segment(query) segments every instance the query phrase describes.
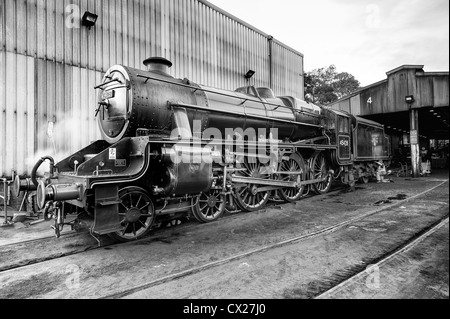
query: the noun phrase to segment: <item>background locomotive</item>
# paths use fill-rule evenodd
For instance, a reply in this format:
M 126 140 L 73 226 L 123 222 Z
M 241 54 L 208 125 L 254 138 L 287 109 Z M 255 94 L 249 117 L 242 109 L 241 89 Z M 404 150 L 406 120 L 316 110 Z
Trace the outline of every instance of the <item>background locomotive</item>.
M 128 241 L 142 237 L 151 229 L 156 217 L 191 212 L 200 223 L 218 220 L 225 210 L 255 211 L 264 207 L 273 195 L 290 202 L 297 201 L 311 190 L 319 194 L 327 193 L 336 178 L 351 186 L 358 180 L 366 183 L 377 171 L 377 161 L 387 161 L 390 157 L 390 146 L 382 125 L 341 112 L 319 107 L 292 97 L 275 97 L 270 88 L 243 87 L 233 92 L 198 85 L 187 80 L 176 79 L 167 74 L 172 62 L 162 58 L 151 58 L 144 61 L 149 71 L 136 70 L 119 65 L 110 68 L 99 86 L 99 103 L 96 113 L 103 138 L 56 164 L 51 157 L 41 158 L 33 169 L 31 182 L 16 180 L 16 191 L 37 189 L 37 203 L 46 218 L 54 218 L 57 237 L 65 224 L 75 228 L 88 226 L 93 235 L 110 235 L 120 241 Z M 43 162 L 50 161 L 50 171 L 45 178 L 37 179 L 36 172 Z M 72 222 L 65 221 L 70 213 L 77 217 Z

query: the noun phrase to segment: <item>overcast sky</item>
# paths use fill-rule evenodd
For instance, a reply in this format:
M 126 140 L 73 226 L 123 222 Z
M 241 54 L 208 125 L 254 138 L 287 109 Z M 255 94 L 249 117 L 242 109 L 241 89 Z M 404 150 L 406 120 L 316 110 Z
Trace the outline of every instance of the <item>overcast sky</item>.
M 386 72 L 405 64 L 425 65 L 425 71 L 449 71 L 449 0 L 318 0 L 314 1 L 296 0 L 210 0 L 210 2 L 241 19 L 305 55 L 305 72 L 335 64 L 339 72 L 347 72 L 352 74 L 365 86 L 386 79 Z

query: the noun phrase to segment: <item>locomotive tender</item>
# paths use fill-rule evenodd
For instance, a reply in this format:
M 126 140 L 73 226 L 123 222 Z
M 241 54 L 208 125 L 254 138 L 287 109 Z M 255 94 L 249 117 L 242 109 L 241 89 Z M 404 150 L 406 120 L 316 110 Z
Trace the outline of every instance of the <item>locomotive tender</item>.
M 15 184 L 16 192 L 36 190 L 37 203 L 46 218 L 55 220 L 54 228 L 58 237 L 65 224 L 75 229 L 88 227 L 94 236 L 107 234 L 120 241 L 131 241 L 142 237 L 150 231 L 157 217 L 191 213 L 199 222 L 211 222 L 219 219 L 225 210 L 255 211 L 262 209 L 273 196 L 289 202 L 299 201 L 310 190 L 322 195 L 328 192 L 334 180 L 338 179 L 352 187 L 357 179 L 365 183 L 376 174 L 377 161 L 389 161 L 390 144 L 382 125 L 342 112 L 316 106 L 292 97 L 275 97 L 270 88 L 243 87 L 232 92 L 195 84 L 187 79 L 176 79 L 167 74 L 172 62 L 162 58 L 151 58 L 144 61 L 148 72 L 117 65 L 110 68 L 99 86 L 99 101 L 96 113 L 103 140 L 95 142 L 57 164 L 51 157 L 41 158 L 33 169 L 31 181 L 17 179 Z M 44 161 L 50 161 L 50 173 L 38 180 L 36 172 Z M 76 216 L 74 220 L 67 222 L 69 215 Z

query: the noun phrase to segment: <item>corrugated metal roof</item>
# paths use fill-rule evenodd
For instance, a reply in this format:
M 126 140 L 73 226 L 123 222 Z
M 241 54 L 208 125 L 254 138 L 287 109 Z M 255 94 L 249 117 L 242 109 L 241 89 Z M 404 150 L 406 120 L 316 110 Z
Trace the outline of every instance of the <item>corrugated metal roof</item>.
M 239 18 L 220 8 L 206 0 L 197 0 L 202 3 L 203 3 L 208 6 L 224 15 L 249 28 L 259 33 L 267 38 L 273 38 L 274 41 L 278 44 L 282 46 L 292 52 L 303 57 L 304 57 L 304 54 L 279 41 L 274 38 L 270 35 L 264 32 L 244 21 Z

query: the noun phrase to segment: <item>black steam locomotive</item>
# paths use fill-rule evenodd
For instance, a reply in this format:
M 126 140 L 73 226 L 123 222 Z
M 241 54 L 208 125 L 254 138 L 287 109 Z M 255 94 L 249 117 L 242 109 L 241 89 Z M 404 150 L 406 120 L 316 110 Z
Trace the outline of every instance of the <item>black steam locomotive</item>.
M 292 97 L 275 97 L 271 89 L 248 86 L 232 92 L 198 85 L 186 79 L 176 79 L 167 74 L 172 62 L 162 58 L 151 58 L 144 61 L 148 72 L 117 65 L 110 68 L 99 86 L 99 102 L 96 114 L 103 138 L 58 163 L 48 156 L 40 159 L 33 170 L 31 181 L 16 180 L 16 191 L 36 189 L 37 204 L 47 218 L 54 218 L 57 237 L 65 224 L 75 229 L 88 227 L 93 235 L 109 235 L 120 241 L 136 240 L 147 234 L 158 217 L 191 214 L 200 222 L 216 221 L 226 211 L 255 211 L 264 207 L 271 198 L 292 202 L 298 201 L 310 191 L 320 194 L 327 193 L 335 179 L 351 186 L 358 180 L 366 183 L 375 175 L 378 161 L 388 161 L 390 157 L 390 145 L 382 125 L 341 112 L 319 107 Z M 44 161 L 50 161 L 50 171 L 47 176 L 38 180 L 36 172 Z M 68 223 L 68 215 L 77 217 Z

